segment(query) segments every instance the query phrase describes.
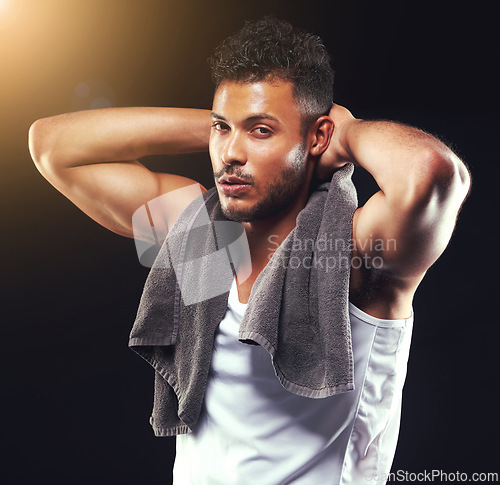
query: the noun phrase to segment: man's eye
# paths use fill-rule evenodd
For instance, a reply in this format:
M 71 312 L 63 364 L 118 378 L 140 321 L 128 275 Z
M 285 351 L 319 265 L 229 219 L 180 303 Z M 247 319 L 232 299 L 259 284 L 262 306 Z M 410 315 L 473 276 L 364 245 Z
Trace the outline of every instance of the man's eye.
M 267 136 L 271 134 L 272 133 L 270 129 L 265 127 L 256 127 L 253 132 L 260 136 Z
M 219 131 L 224 130 L 225 130 L 229 129 L 228 125 L 222 122 L 214 122 L 212 125 L 212 127 Z

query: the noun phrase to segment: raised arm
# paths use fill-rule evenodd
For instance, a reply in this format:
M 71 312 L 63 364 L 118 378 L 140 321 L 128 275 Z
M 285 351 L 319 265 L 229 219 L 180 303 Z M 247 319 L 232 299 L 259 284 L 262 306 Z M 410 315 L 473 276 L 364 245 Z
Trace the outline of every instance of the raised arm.
M 94 220 L 114 232 L 129 237 L 133 237 L 132 215 L 140 207 L 163 194 L 197 183 L 187 178 L 169 174 L 152 172 L 137 160 L 142 157 L 163 154 L 174 155 L 184 153 L 207 151 L 210 128 L 209 110 L 146 107 L 142 108 L 116 108 L 75 112 L 38 120 L 30 127 L 29 138 L 30 152 L 37 168 L 51 184 Z M 166 215 L 170 225 L 178 214 L 190 201 L 188 196 L 181 198 L 172 198 L 176 201 Z M 183 195 L 200 193 L 196 191 L 182 191 Z
M 467 168 L 451 150 L 437 139 L 417 129 L 396 123 L 381 121 L 366 121 L 355 119 L 347 109 L 334 105 L 330 113 L 334 126 L 331 144 L 321 164 L 333 167 L 349 162 L 363 167 L 372 175 L 380 188 L 354 216 L 353 233 L 357 256 L 366 263 L 362 275 L 365 280 L 359 283 L 360 291 L 367 294 L 366 286 L 376 279 L 374 274 L 383 275 L 385 287 L 377 297 L 395 302 L 395 307 L 408 309 L 415 289 L 427 270 L 443 252 L 449 241 L 454 228 L 459 210 L 469 190 L 470 180 Z

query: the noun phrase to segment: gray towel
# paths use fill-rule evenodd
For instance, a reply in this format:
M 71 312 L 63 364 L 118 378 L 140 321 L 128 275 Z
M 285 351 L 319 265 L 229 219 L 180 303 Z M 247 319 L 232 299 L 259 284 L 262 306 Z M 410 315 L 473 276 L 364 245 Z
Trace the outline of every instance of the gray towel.
M 285 388 L 294 393 L 311 398 L 322 398 L 353 389 L 353 364 L 348 307 L 349 280 L 352 245 L 352 217 L 357 205 L 356 194 L 351 178 L 353 167 L 350 163 L 335 173 L 330 184 L 323 184 L 312 194 L 297 219 L 297 225 L 280 246 L 254 283 L 239 335 L 241 342 L 261 344 L 270 353 L 276 374 Z M 215 330 L 225 314 L 229 290 L 238 266 L 236 254 L 243 254 L 245 238 L 242 225 L 226 220 L 221 211 L 216 190 L 211 189 L 187 208 L 169 233 L 147 279 L 128 345 L 155 368 L 155 395 L 151 422 L 156 436 L 168 436 L 191 431 L 198 420 L 209 372 Z

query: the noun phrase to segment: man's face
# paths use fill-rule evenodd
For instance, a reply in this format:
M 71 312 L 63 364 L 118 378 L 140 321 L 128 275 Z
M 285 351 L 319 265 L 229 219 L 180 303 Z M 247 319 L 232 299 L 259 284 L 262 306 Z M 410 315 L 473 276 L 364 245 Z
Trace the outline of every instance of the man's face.
M 212 126 L 209 146 L 216 184 L 224 214 L 229 218 L 241 222 L 251 222 L 275 216 L 289 207 L 307 190 L 305 177 L 307 157 L 306 143 L 301 134 L 301 117 L 292 95 L 292 84 L 286 81 L 243 83 L 224 81 L 219 87 L 214 97 L 212 117 Z

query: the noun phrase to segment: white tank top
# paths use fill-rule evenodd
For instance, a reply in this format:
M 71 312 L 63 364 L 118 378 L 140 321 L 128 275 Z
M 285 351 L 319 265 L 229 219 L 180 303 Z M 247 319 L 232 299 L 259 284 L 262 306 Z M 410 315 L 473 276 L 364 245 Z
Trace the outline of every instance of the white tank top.
M 260 346 L 238 342 L 238 330 L 246 308 L 238 299 L 237 288 L 234 282 L 228 299 L 228 309 L 216 333 L 210 374 L 201 415 L 194 432 L 177 436 L 177 450 L 173 473 L 175 485 L 305 484 L 309 485 L 346 484 L 358 485 L 363 483 L 382 484 L 390 469 L 394 455 L 399 429 L 402 390 L 406 374 L 413 319 L 399 320 L 385 320 L 371 317 L 350 303 L 350 313 L 354 361 L 355 390 L 323 399 L 312 399 L 293 394 L 282 387 L 274 372 L 269 353 Z

